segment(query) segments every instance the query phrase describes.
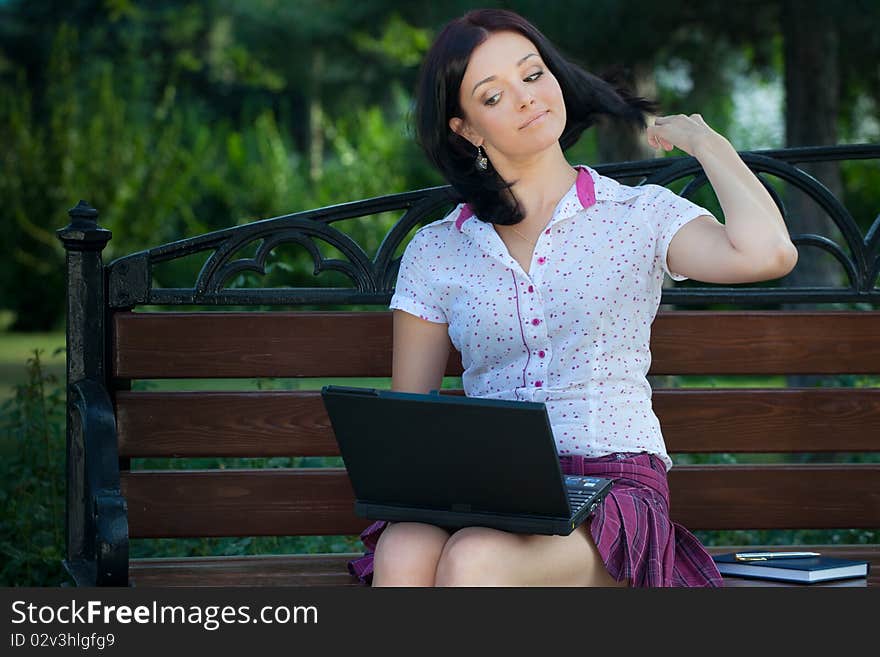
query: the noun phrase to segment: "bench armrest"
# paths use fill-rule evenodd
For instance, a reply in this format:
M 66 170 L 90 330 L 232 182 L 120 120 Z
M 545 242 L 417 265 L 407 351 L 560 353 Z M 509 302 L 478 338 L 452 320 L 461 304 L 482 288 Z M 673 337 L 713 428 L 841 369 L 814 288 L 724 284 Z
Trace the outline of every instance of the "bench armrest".
M 65 564 L 78 585 L 105 586 L 128 586 L 129 539 L 126 502 L 121 493 L 117 433 L 113 406 L 105 386 L 93 380 L 83 379 L 70 386 L 71 401 L 79 416 L 84 446 L 86 497 L 86 532 L 93 540 L 93 548 L 84 563 Z

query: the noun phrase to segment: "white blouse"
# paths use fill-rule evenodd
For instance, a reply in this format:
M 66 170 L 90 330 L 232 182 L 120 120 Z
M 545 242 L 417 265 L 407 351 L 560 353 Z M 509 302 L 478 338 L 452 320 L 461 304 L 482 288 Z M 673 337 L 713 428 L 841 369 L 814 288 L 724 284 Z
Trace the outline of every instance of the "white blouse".
M 559 453 L 595 457 L 615 452 L 647 452 L 657 454 L 670 470 L 672 465 L 651 400 L 652 389 L 646 377 L 650 364 L 650 328 L 660 303 L 664 273 L 679 281 L 688 277 L 669 271 L 666 260 L 668 246 L 679 228 L 700 215 L 712 215 L 708 210 L 659 185 L 625 186 L 581 164 L 576 181 L 560 201 L 535 247 L 528 274 L 514 259 L 492 225 L 477 219 L 468 204 L 460 204 L 444 218 L 418 229 L 402 255 L 396 287 L 388 308 L 403 310 L 431 322 L 446 323 L 452 344 L 461 354 L 463 366 L 462 384 L 466 396 L 544 402 Z

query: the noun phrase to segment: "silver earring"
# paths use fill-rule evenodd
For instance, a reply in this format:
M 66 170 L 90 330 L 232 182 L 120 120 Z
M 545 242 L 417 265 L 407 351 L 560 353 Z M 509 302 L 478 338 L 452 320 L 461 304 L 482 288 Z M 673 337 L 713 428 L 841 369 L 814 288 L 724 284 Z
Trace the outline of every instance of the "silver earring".
M 477 156 L 475 160 L 475 165 L 478 170 L 482 171 L 486 171 L 488 167 L 488 161 L 486 156 L 480 152 L 482 147 L 478 146 L 478 151 Z

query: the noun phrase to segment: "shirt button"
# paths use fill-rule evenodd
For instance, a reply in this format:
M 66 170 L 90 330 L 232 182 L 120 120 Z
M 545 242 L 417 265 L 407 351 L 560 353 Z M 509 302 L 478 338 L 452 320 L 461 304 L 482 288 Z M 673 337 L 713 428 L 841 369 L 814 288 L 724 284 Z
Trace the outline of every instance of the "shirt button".
M 546 229 L 548 230 L 545 230 L 545 234 L 549 234 L 548 235 L 550 234 L 550 229 Z
M 541 350 L 538 353 L 539 357 L 544 358 L 545 356 L 545 351 Z
M 539 257 L 538 259 L 538 263 L 540 264 L 544 264 L 546 259 L 545 257 Z
M 540 319 L 535 318 L 535 319 L 532 320 L 532 324 L 536 326 L 540 324 Z
M 542 381 L 540 380 L 535 381 L 535 387 L 541 387 L 542 385 Z
M 534 290 L 532 285 L 529 285 L 528 288 L 528 292 L 532 293 Z

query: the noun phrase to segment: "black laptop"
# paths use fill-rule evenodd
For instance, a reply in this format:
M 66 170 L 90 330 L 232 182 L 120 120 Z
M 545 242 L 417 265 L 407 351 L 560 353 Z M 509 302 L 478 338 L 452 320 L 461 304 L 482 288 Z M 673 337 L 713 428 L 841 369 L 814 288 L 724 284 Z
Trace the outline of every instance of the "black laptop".
M 479 398 L 451 395 L 407 393 L 373 388 L 326 385 L 321 392 L 355 495 L 355 515 L 375 520 L 424 522 L 451 529 L 469 526 L 481 526 L 522 533 L 568 535 L 585 520 L 606 495 L 612 483 L 610 479 L 563 474 L 544 403 Z

